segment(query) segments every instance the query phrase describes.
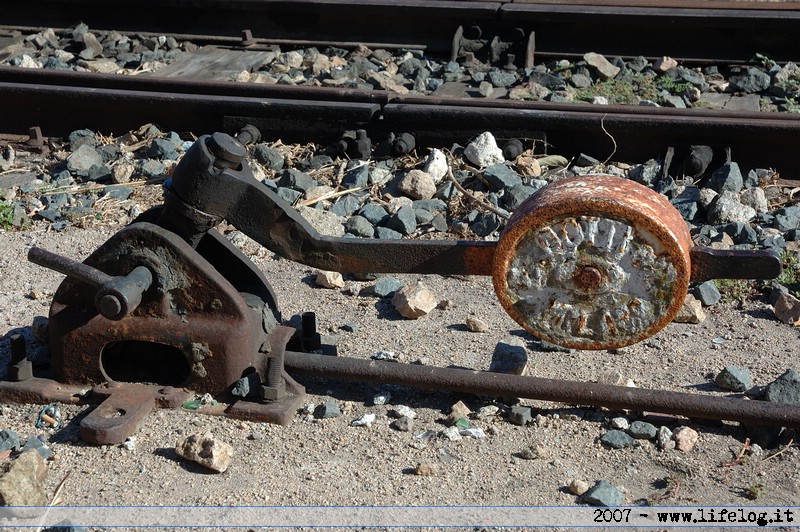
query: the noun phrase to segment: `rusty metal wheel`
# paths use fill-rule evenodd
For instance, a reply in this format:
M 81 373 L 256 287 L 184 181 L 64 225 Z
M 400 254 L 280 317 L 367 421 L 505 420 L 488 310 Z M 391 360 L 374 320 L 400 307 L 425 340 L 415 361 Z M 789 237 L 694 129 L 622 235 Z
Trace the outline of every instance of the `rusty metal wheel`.
M 515 211 L 500 238 L 493 265 L 493 281 L 499 300 L 511 317 L 537 338 L 562 346 L 580 349 L 606 349 L 630 345 L 651 336 L 671 322 L 680 309 L 687 291 L 691 273 L 690 257 L 691 239 L 685 222 L 665 197 L 642 185 L 626 179 L 604 175 L 593 175 L 560 180 L 545 187 L 529 198 Z

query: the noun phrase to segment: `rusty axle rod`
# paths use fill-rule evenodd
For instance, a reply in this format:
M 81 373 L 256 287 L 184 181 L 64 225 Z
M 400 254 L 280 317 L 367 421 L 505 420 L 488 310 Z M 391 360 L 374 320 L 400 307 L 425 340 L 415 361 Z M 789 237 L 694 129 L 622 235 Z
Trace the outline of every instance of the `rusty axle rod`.
M 660 390 L 650 390 L 618 386 L 513 375 L 483 371 L 445 368 L 320 355 L 286 351 L 285 366 L 288 371 L 336 379 L 345 379 L 394 384 L 423 388 L 453 391 L 500 397 L 513 397 L 542 400 L 571 404 L 583 404 L 611 408 L 681 415 L 691 418 L 720 419 L 764 425 L 800 427 L 800 406 L 795 405 L 725 398 Z

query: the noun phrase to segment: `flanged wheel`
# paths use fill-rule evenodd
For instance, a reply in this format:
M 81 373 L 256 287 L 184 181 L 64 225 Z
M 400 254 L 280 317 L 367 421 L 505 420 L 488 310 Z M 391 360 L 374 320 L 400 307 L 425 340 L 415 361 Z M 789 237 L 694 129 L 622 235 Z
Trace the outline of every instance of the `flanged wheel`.
M 688 287 L 691 271 L 689 251 L 692 245 L 686 223 L 666 198 L 646 187 L 627 179 L 604 175 L 592 175 L 560 180 L 545 187 L 526 200 L 514 213 L 500 238 L 493 263 L 493 281 L 499 300 L 511 317 L 536 337 L 558 345 L 580 349 L 608 349 L 633 344 L 651 336 L 671 322 L 682 306 Z

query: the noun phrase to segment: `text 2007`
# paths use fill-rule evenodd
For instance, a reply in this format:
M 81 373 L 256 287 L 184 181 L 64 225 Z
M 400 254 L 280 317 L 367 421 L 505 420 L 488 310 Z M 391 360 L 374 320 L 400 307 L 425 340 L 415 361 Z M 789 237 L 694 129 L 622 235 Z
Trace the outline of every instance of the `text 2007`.
M 594 522 L 601 523 L 608 523 L 612 522 L 617 523 L 628 523 L 631 511 L 631 509 L 594 509 Z

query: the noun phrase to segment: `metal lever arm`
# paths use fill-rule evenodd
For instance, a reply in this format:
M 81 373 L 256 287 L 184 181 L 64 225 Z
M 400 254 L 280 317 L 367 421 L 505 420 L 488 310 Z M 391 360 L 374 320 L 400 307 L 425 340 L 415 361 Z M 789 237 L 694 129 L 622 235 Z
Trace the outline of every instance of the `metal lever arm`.
M 353 273 L 386 273 L 391 272 L 490 275 L 496 243 L 479 241 L 434 240 L 384 240 L 328 237 L 320 235 L 298 212 L 267 187 L 255 179 L 246 163 L 219 168 L 218 160 L 230 161 L 245 155 L 237 153 L 231 137 L 217 133 L 211 136 L 201 137 L 185 155 L 167 186 L 168 197 L 164 207 L 174 212 L 165 212 L 160 219 L 169 221 L 170 228 L 201 227 L 203 219 L 223 218 L 260 244 L 282 257 L 314 267 L 326 270 Z M 195 220 L 176 221 L 188 215 Z
M 143 293 L 149 288 L 153 281 L 153 275 L 146 266 L 138 266 L 127 275 L 114 277 L 85 264 L 73 260 L 37 247 L 33 247 L 29 250 L 28 257 L 29 261 L 82 281 L 97 289 L 95 300 L 95 305 L 98 311 L 105 317 L 112 320 L 120 320 L 134 310 L 141 302 Z
M 255 179 L 244 160 L 246 151 L 227 135 L 216 133 L 199 139 L 176 169 L 169 191 L 182 203 L 195 211 L 198 219 L 204 216 L 224 218 L 259 243 L 282 257 L 320 269 L 352 273 L 418 273 L 492 275 L 497 242 L 453 240 L 386 240 L 330 237 L 320 235 L 298 212 L 271 190 Z M 692 282 L 720 278 L 773 278 L 780 274 L 780 260 L 774 252 L 766 250 L 735 250 L 722 252 L 698 247 L 691 250 Z M 215 170 L 221 161 L 227 164 L 227 168 Z

